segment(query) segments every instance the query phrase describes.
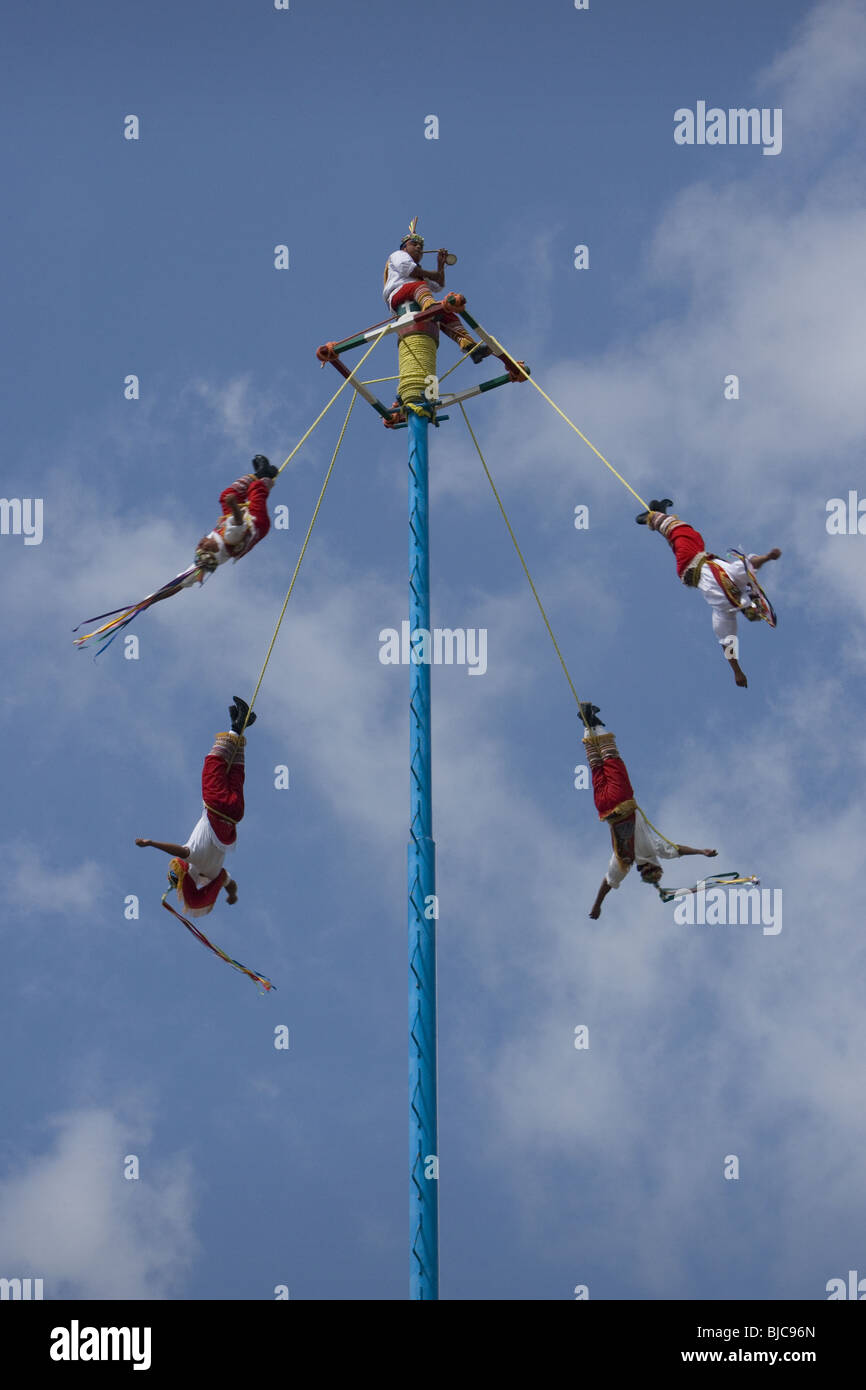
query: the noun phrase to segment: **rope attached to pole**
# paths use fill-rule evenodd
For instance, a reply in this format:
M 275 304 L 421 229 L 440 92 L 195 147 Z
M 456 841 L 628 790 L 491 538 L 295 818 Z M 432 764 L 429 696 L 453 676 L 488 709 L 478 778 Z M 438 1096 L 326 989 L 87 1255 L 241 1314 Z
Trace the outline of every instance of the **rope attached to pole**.
M 353 393 L 345 419 L 311 519 L 271 641 L 253 693 L 241 731 L 242 736 L 246 727 L 271 657 L 288 604 L 324 497 L 358 394 Z M 233 756 L 228 761 L 229 768 L 235 760 Z M 347 379 L 344 385 L 349 384 Z
M 578 712 L 590 739 L 597 740 L 598 736 L 588 723 L 581 706 L 581 702 L 541 600 L 531 576 L 500 496 L 462 403 L 458 402 L 460 409 L 509 533 L 511 539 L 544 622 L 578 708 Z M 649 819 L 640 806 L 636 806 L 650 827 L 668 844 L 676 847 L 676 843 L 668 839 Z
M 384 329 L 377 336 L 351 373 L 342 383 L 331 399 L 277 471 L 279 475 L 297 453 L 307 439 L 327 413 L 345 388 L 351 383 L 357 372 L 381 340 L 385 330 Z
M 498 505 L 509 534 L 557 655 L 578 708 L 581 719 L 591 734 L 589 727 L 581 709 L 581 702 L 541 600 L 531 576 L 507 514 L 462 402 L 458 402 L 461 412 Z
M 641 504 L 645 510 L 649 510 L 648 504 L 635 490 L 568 416 L 561 409 L 539 385 L 535 378 L 521 370 L 521 379 L 529 381 L 550 405 L 623 485 Z M 500 351 L 510 358 L 520 371 L 519 364 L 514 356 L 504 348 L 496 337 L 485 329 L 483 330 Z

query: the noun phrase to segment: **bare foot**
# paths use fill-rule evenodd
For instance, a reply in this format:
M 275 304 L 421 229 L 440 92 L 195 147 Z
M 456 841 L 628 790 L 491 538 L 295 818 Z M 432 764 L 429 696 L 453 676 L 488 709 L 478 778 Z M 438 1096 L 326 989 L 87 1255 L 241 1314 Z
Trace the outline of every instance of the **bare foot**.
M 731 666 L 734 673 L 736 685 L 743 688 L 747 688 L 748 684 L 747 678 L 745 674 L 737 661 L 731 660 Z

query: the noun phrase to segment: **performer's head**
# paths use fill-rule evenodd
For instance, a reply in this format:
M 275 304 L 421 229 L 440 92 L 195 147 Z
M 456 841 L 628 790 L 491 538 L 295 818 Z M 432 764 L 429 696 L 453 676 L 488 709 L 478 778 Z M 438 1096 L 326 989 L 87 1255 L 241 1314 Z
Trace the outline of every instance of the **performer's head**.
M 212 532 L 199 540 L 195 554 L 195 561 L 196 565 L 208 572 L 213 572 L 228 556 L 224 541 L 216 532 Z
M 661 881 L 663 874 L 663 870 L 660 864 L 649 862 L 644 862 L 637 865 L 640 876 L 643 882 L 653 886 L 657 885 Z
M 410 223 L 409 231 L 400 243 L 400 249 L 405 250 L 418 265 L 424 248 L 424 238 L 417 231 L 417 216 Z

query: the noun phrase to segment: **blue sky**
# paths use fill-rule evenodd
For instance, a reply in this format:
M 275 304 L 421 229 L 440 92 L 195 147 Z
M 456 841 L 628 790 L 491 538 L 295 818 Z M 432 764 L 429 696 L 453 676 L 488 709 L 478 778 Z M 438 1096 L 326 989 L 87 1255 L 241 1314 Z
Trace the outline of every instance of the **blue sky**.
M 863 1266 L 862 942 L 864 537 L 827 535 L 826 501 L 863 486 L 865 14 L 849 0 L 695 6 L 685 3 L 452 3 L 421 12 L 397 4 L 189 3 L 19 7 L 6 21 L 3 117 L 15 136 L 6 167 L 3 496 L 44 500 L 43 543 L 0 535 L 6 744 L 2 841 L 5 1067 L 0 1086 L 0 1276 L 43 1277 L 46 1297 L 266 1299 L 283 1283 L 297 1299 L 402 1299 L 407 1293 L 406 1008 L 407 669 L 380 664 L 378 634 L 406 617 L 406 442 L 358 404 L 262 691 L 247 754 L 247 811 L 233 865 L 242 896 L 206 919 L 208 934 L 279 987 L 267 998 L 201 948 L 159 906 L 166 862 L 134 837 L 183 839 L 198 817 L 200 762 L 233 694 L 252 691 L 343 416 L 346 392 L 277 484 L 292 520 L 246 560 L 142 618 L 138 661 L 115 645 L 95 664 L 71 645 L 74 623 L 150 591 L 185 565 L 225 486 L 258 451 L 282 461 L 339 384 L 313 349 L 382 318 L 381 267 L 416 212 L 429 243 L 459 252 L 449 281 L 642 496 L 669 495 L 715 550 L 783 548 L 767 579 L 781 622 L 740 634 L 750 689 L 737 690 L 714 644 L 707 605 L 678 585 L 665 543 L 633 526 L 637 503 L 527 384 L 470 403 L 469 412 L 582 697 L 602 705 L 648 814 L 674 840 L 719 846 L 718 867 L 753 872 L 784 896 L 784 928 L 684 926 L 631 876 L 593 923 L 586 917 L 610 854 L 606 834 L 572 772 L 582 758 L 575 708 L 458 412 L 431 439 L 433 623 L 488 630 L 488 672 L 433 669 L 434 827 L 438 855 L 441 1295 L 453 1299 L 569 1299 L 580 1283 L 597 1299 L 823 1298 L 827 1280 Z M 674 110 L 697 104 L 783 108 L 783 151 L 675 145 Z M 389 340 L 371 357 L 371 376 L 395 370 Z M 126 374 L 140 376 L 141 399 L 123 400 Z M 126 115 L 139 115 L 140 140 L 122 139 Z M 590 269 L 572 268 L 577 243 L 590 246 Z M 740 376 L 740 400 L 723 398 L 726 374 Z M 126 1154 L 140 1157 L 139 1181 L 123 1179 Z M 285 243 L 291 269 L 275 271 L 272 248 Z M 739 1180 L 722 1178 L 727 1154 L 740 1157 Z M 290 790 L 273 788 L 277 765 L 290 766 Z M 128 894 L 140 897 L 140 920 L 123 919 Z M 579 503 L 591 509 L 588 531 L 571 524 Z M 291 1030 L 287 1053 L 272 1046 L 278 1024 Z M 590 1027 L 590 1049 L 573 1048 L 577 1025 Z

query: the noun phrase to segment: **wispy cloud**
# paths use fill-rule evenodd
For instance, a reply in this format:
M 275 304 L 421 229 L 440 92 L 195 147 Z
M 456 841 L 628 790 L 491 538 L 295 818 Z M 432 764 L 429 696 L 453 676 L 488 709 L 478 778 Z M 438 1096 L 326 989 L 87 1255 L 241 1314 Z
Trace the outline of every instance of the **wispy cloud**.
M 125 1123 L 110 1109 L 87 1109 L 68 1113 L 53 1120 L 54 1142 L 48 1150 L 19 1162 L 17 1169 L 0 1181 L 0 1223 L 3 1271 L 6 1277 L 42 1277 L 45 1298 L 104 1299 L 162 1299 L 177 1293 L 198 1249 L 191 1221 L 195 1198 L 192 1170 L 183 1157 L 152 1164 L 147 1151 L 150 1136 Z M 139 1179 L 124 1178 L 125 1157 L 131 1153 L 140 1159 Z

